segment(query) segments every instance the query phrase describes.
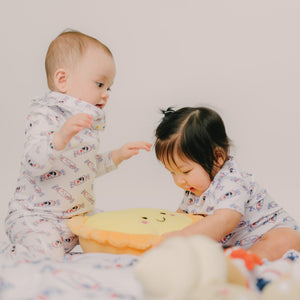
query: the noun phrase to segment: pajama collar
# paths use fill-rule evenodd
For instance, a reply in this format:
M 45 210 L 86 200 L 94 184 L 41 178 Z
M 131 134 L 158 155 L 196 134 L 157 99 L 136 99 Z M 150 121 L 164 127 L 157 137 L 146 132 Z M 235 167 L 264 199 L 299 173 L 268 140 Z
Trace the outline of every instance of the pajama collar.
M 91 104 L 87 102 L 73 97 L 68 95 L 56 92 L 49 92 L 42 98 L 35 99 L 31 102 L 45 106 L 50 106 L 48 107 L 54 106 L 58 107 L 63 114 L 67 111 L 71 112 L 73 116 L 74 115 L 80 113 L 85 113 L 89 114 L 93 116 L 93 123 L 92 128 L 95 130 L 104 130 L 105 126 L 105 115 L 104 111 Z

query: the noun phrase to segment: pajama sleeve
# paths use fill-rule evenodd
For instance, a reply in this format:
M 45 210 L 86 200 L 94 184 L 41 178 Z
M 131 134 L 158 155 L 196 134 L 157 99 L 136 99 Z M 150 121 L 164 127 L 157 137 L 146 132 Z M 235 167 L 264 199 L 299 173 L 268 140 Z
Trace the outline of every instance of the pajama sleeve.
M 236 211 L 243 215 L 245 214 L 245 207 L 247 202 L 250 198 L 249 192 L 245 185 L 240 181 L 235 182 L 233 178 L 228 178 L 224 180 L 223 179 L 222 184 L 217 186 L 214 195 L 214 202 L 215 200 L 214 210 L 221 209 L 231 209 Z
M 50 170 L 53 163 L 57 158 L 61 151 L 55 151 L 53 143 L 53 134 L 58 128 L 57 120 L 56 119 L 55 114 L 48 111 L 47 114 L 43 107 L 40 107 L 30 112 L 30 113 L 27 117 L 25 128 L 25 137 L 24 152 L 23 163 L 25 164 L 25 168 L 29 171 L 31 175 L 38 176 Z
M 116 169 L 117 168 L 114 163 L 111 157 L 111 152 L 107 152 L 105 153 L 99 154 L 96 156 L 97 170 L 96 176 L 98 177 Z

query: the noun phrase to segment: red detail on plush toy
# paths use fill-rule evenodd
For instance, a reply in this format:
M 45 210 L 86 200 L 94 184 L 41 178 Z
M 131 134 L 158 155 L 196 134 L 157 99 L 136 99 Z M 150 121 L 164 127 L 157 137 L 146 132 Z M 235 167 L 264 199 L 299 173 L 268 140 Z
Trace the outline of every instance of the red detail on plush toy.
M 230 253 L 230 257 L 233 258 L 238 258 L 243 259 L 248 270 L 252 270 L 255 266 L 256 265 L 262 265 L 263 263 L 262 259 L 257 255 L 249 252 L 244 249 L 236 249 L 238 250 L 234 250 Z

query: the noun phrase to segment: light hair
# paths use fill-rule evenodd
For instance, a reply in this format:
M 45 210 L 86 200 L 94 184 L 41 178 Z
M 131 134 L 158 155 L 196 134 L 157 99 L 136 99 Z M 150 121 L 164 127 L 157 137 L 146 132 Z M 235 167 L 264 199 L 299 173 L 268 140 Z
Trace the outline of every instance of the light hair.
M 57 69 L 66 67 L 70 68 L 74 67 L 83 56 L 86 52 L 88 46 L 93 45 L 100 48 L 107 54 L 112 55 L 112 54 L 108 47 L 106 46 L 98 40 L 92 37 L 75 30 L 66 30 L 58 35 L 50 44 L 46 55 L 45 64 L 46 74 L 47 78 L 48 86 L 51 90 L 55 90 L 54 75 Z

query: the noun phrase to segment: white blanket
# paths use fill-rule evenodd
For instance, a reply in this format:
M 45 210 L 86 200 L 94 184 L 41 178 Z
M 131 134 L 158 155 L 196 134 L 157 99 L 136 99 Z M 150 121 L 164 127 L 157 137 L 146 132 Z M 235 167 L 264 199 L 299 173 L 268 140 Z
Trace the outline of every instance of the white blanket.
M 116 255 L 99 253 L 87 254 L 76 253 L 71 255 L 66 255 L 64 259 L 60 261 L 55 261 L 47 259 L 29 263 L 24 261 L 14 262 L 8 261 L 4 254 L 0 252 L 0 300 L 47 300 L 70 299 L 74 300 L 95 299 L 101 300 L 110 299 L 143 299 L 140 285 L 134 276 L 133 267 L 138 258 L 130 255 Z
M 60 261 L 55 261 L 47 259 L 41 260 L 34 262 L 27 262 L 23 260 L 15 262 L 8 260 L 4 252 L 3 244 L 0 243 L 0 300 L 66 300 L 70 299 L 75 300 L 95 299 L 99 300 L 114 299 L 144 300 L 141 282 L 136 278 L 134 270 L 136 263 L 143 258 L 131 255 L 121 255 L 98 253 L 91 253 L 87 254 L 79 253 L 68 254 Z M 246 277 L 248 277 L 250 289 L 259 294 L 268 284 L 288 275 L 289 279 L 300 283 L 300 253 L 292 250 L 286 253 L 283 258 L 274 262 L 265 261 L 263 265 L 247 271 Z

